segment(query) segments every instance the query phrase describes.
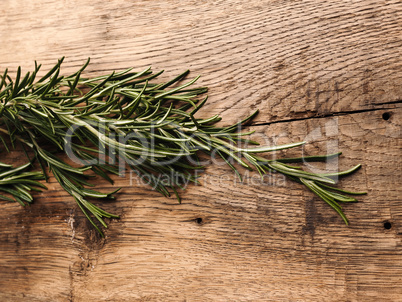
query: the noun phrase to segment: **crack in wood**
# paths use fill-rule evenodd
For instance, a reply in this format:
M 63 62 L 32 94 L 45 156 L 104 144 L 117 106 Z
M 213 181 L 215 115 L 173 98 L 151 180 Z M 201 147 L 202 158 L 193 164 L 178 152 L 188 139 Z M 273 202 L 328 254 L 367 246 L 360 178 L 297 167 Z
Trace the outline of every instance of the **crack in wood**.
M 318 119 L 337 116 L 341 116 L 353 114 L 358 114 L 368 112 L 376 111 L 391 110 L 396 108 L 374 108 L 372 109 L 367 109 L 348 111 L 341 111 L 327 114 L 317 115 L 307 117 L 299 118 L 286 119 L 269 122 L 252 124 L 252 126 L 263 126 L 282 123 L 286 123 L 300 121 L 314 119 Z
M 396 104 L 400 104 L 402 103 L 402 99 L 397 99 L 399 100 L 386 102 L 376 103 L 372 103 L 372 104 L 377 106 L 381 105 Z

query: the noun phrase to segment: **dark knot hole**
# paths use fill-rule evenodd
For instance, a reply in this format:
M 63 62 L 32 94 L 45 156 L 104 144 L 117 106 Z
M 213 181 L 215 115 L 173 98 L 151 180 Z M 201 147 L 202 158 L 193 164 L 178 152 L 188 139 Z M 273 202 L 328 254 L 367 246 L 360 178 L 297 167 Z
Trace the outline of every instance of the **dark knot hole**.
M 388 230 L 392 228 L 392 226 L 391 222 L 387 221 L 385 221 L 384 224 L 384 228 Z
M 391 116 L 391 113 L 387 112 L 383 113 L 382 116 L 383 120 L 389 120 Z

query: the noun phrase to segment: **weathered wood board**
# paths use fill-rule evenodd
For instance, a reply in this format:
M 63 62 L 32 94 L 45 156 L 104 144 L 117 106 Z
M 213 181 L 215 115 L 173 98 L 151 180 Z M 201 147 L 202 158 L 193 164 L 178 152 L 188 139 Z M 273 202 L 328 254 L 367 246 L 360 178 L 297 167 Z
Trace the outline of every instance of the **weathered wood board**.
M 325 204 L 299 185 L 279 177 L 268 177 L 261 181 L 255 174 L 246 175 L 244 183 L 236 181 L 232 171 L 218 162 L 211 164 L 202 177 L 203 186 L 189 186 L 182 195 L 183 203 L 161 197 L 132 175 L 116 179 L 116 185 L 124 187 L 116 201 L 103 205 L 107 210 L 121 215 L 121 219 L 111 221 L 104 240 L 98 237 L 71 198 L 51 179 L 48 192 L 37 194 L 35 204 L 24 209 L 15 203 L 0 201 L 0 301 L 402 301 L 402 208 L 401 195 L 402 3 L 398 1 L 234 1 L 107 1 L 3 0 L 0 6 L 0 70 L 7 68 L 13 73 L 20 64 L 25 72 L 32 69 L 34 60 L 42 63 L 44 71 L 62 56 L 66 57 L 63 72 L 75 71 L 89 56 L 93 59 L 86 75 L 93 75 L 133 66 L 139 70 L 151 65 L 154 70 L 166 69 L 165 79 L 189 68 L 192 76 L 202 74 L 199 84 L 210 87 L 210 100 L 198 116 L 221 114 L 227 123 L 234 122 L 258 108 L 260 113 L 251 128 L 257 131 L 254 137 L 262 143 L 284 143 L 307 140 L 310 144 L 292 153 L 314 154 L 339 150 L 344 152 L 339 161 L 341 170 L 362 162 L 363 168 L 342 182 L 349 189 L 369 192 L 358 203 L 344 206 L 351 223 L 349 227 Z

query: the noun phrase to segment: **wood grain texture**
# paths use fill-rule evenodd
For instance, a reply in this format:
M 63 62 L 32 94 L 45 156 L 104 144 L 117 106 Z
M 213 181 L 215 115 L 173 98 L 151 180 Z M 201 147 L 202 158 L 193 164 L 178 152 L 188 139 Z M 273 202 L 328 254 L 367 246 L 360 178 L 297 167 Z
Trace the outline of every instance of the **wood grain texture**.
M 51 178 L 48 192 L 37 194 L 35 204 L 24 209 L 13 203 L 0 202 L 0 301 L 402 301 L 402 216 L 401 189 L 402 7 L 401 1 L 235 1 L 107 1 L 3 0 L 0 9 L 0 71 L 7 67 L 14 73 L 20 64 L 25 71 L 32 69 L 34 60 L 43 63 L 44 71 L 62 56 L 66 56 L 63 73 L 74 71 L 90 56 L 92 61 L 87 74 L 93 75 L 133 66 L 139 69 L 152 65 L 154 70 L 166 69 L 165 79 L 189 68 L 193 76 L 201 74 L 200 84 L 210 87 L 210 101 L 198 115 L 221 114 L 228 124 L 257 109 L 261 111 L 252 128 L 257 131 L 254 137 L 262 143 L 288 143 L 306 139 L 309 144 L 293 153 L 315 154 L 339 149 L 344 152 L 339 162 L 340 169 L 362 162 L 364 168 L 341 183 L 353 190 L 367 190 L 369 195 L 359 197 L 360 203 L 344 206 L 351 223 L 349 227 L 326 205 L 299 185 L 277 176 L 268 177 L 261 181 L 253 174 L 246 175 L 244 183 L 236 182 L 231 170 L 218 161 L 211 164 L 202 177 L 203 186 L 191 186 L 182 194 L 183 204 L 161 197 L 132 175 L 116 179 L 116 185 L 124 187 L 116 202 L 104 204 L 105 209 L 121 215 L 121 219 L 111 221 L 104 240 L 98 237 L 69 196 Z M 391 229 L 385 229 L 383 222 L 391 222 Z M 111 185 L 101 183 L 105 190 Z

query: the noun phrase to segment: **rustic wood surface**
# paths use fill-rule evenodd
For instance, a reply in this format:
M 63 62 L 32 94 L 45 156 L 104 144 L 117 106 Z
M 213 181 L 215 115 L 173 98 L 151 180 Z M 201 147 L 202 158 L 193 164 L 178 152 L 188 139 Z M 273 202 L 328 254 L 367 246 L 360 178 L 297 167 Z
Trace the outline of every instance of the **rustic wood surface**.
M 310 143 L 302 150 L 309 155 L 338 149 L 344 152 L 339 161 L 340 169 L 362 162 L 363 169 L 341 182 L 350 189 L 367 191 L 369 195 L 359 197 L 360 203 L 344 206 L 352 225 L 347 227 L 330 208 L 299 185 L 279 177 L 266 178 L 263 183 L 253 174 L 246 175 L 244 183 L 236 182 L 231 170 L 218 162 L 211 165 L 202 177 L 203 186 L 191 186 L 182 194 L 183 204 L 161 197 L 130 175 L 115 180 L 123 189 L 116 202 L 103 204 L 107 210 L 121 215 L 121 219 L 111 221 L 104 240 L 97 236 L 70 197 L 51 180 L 48 192 L 37 194 L 36 203 L 24 209 L 15 203 L 0 201 L 0 301 L 402 301 L 402 206 L 401 197 L 402 3 L 398 1 L 351 0 L 343 1 L 278 1 L 274 0 L 178 1 L 110 1 L 2 0 L 0 7 L 0 71 L 7 67 L 13 73 L 20 64 L 25 71 L 32 69 L 34 59 L 42 63 L 44 71 L 65 55 L 64 73 L 77 69 L 89 56 L 93 59 L 86 75 L 93 75 L 133 66 L 139 69 L 152 65 L 154 70 L 166 69 L 165 79 L 189 68 L 192 76 L 202 74 L 199 84 L 210 87 L 210 101 L 198 115 L 220 114 L 230 124 L 258 108 L 261 112 L 251 128 L 256 129 L 255 139 L 265 143 L 286 143 L 305 139 Z

